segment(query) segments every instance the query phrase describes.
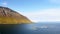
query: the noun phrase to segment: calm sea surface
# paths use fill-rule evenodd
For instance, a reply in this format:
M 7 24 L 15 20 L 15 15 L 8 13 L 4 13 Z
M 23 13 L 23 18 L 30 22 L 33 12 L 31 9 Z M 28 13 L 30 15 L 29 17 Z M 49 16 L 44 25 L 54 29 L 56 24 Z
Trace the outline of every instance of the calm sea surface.
M 14 24 L 16 25 L 11 24 L 9 25 L 10 24 L 6 25 L 0 25 L 0 34 L 60 34 L 60 23 L 35 23 L 33 24 Z

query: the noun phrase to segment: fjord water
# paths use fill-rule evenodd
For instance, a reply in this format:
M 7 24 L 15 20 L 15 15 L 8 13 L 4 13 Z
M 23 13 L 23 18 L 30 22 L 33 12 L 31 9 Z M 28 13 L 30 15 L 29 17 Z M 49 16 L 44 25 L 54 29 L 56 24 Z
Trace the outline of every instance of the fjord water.
M 60 23 L 34 23 L 32 24 L 8 24 L 2 25 L 1 23 L 0 28 L 0 33 L 3 34 L 60 34 Z

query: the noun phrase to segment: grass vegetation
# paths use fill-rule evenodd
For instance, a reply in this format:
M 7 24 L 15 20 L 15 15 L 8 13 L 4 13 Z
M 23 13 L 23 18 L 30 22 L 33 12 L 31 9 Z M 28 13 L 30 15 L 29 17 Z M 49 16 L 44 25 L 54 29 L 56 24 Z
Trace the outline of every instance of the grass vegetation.
M 19 18 L 20 19 L 9 17 L 0 17 L 0 24 L 18 24 L 27 23 L 31 23 L 31 21 L 26 19 L 21 18 L 23 19 Z

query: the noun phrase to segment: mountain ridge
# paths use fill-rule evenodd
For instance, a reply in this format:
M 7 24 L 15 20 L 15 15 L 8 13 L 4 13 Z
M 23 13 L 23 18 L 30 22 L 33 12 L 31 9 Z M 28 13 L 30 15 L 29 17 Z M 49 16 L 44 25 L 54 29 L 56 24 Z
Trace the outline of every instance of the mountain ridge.
M 16 24 L 27 23 L 31 23 L 31 21 L 25 16 L 24 16 L 21 14 L 7 7 L 4 7 L 0 6 L 0 24 Z

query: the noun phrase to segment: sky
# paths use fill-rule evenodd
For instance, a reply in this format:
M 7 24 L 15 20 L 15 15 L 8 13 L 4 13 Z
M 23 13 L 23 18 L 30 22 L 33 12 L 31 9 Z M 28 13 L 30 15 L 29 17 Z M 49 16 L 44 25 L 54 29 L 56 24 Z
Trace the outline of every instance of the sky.
M 31 20 L 31 21 L 36 22 L 55 22 L 60 21 L 60 0 L 0 0 L 0 6 L 3 6 L 8 7 L 12 9 L 25 16 Z

